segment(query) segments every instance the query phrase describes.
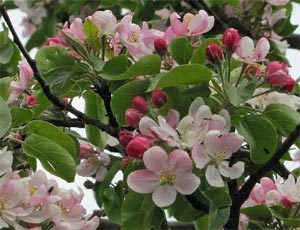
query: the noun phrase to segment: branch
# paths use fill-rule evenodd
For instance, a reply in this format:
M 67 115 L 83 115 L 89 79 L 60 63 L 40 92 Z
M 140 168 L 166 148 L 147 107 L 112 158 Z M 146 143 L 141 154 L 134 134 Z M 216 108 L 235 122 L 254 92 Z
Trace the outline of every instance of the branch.
M 232 202 L 232 207 L 231 207 L 234 212 L 230 213 L 230 217 L 228 222 L 225 227 L 225 229 L 237 229 L 238 227 L 239 219 L 239 215 L 241 206 L 248 198 L 252 189 L 259 180 L 265 173 L 274 168 L 282 157 L 289 149 L 294 143 L 300 135 L 300 122 L 296 127 L 290 134 L 283 143 L 276 151 L 269 161 L 268 161 L 263 165 L 256 171 L 253 173 L 240 190 L 237 197 L 239 199 L 233 199 Z
M 35 60 L 33 60 L 25 49 L 20 40 L 15 30 L 7 13 L 7 11 L 3 3 L 0 6 L 0 11 L 3 17 L 13 36 L 14 41 L 32 69 L 35 77 L 38 82 L 42 88 L 43 91 L 47 98 L 56 106 L 63 110 L 65 110 L 75 115 L 78 119 L 82 120 L 86 123 L 97 127 L 103 131 L 113 136 L 117 137 L 119 130 L 103 123 L 98 120 L 89 117 L 85 114 L 76 109 L 69 104 L 65 104 L 60 98 L 51 91 L 49 86 L 44 79 L 41 74 L 37 67 Z
M 85 127 L 85 123 L 82 120 L 78 119 L 68 119 L 64 120 L 56 119 L 46 119 L 44 120 L 56 126 L 67 127 L 72 127 L 83 128 Z
M 289 43 L 289 46 L 290 44 L 289 48 L 296 49 L 300 50 L 300 34 L 293 34 L 288 37 L 284 39 Z

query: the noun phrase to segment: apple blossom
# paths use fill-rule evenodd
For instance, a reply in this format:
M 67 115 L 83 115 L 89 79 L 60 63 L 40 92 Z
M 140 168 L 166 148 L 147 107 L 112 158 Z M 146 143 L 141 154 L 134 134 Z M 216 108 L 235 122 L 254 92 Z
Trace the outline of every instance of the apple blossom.
M 137 170 L 129 174 L 127 181 L 128 186 L 133 190 L 139 193 L 152 193 L 152 198 L 155 204 L 159 207 L 163 207 L 171 205 L 175 201 L 177 192 L 186 195 L 191 194 L 200 186 L 200 180 L 196 175 L 191 172 L 192 166 L 192 161 L 187 152 L 177 149 L 168 154 L 160 147 L 155 146 L 144 152 L 143 159 L 146 169 Z
M 200 35 L 205 33 L 211 30 L 214 24 L 215 20 L 213 16 L 208 16 L 207 12 L 203 10 L 201 10 L 196 14 L 194 15 L 190 13 L 186 13 L 183 18 L 183 19 L 182 23 L 180 20 L 180 16 L 176 13 L 175 12 L 171 14 L 170 19 L 172 32 L 179 36 L 187 35 L 189 36 Z
M 286 10 L 285 8 L 281 9 L 274 13 L 272 11 L 272 7 L 271 5 L 267 5 L 264 10 L 265 10 L 264 15 L 263 13 L 262 20 L 263 18 L 262 24 L 266 25 L 266 24 L 272 27 L 273 26 L 280 20 L 284 18 L 285 18 Z
M 270 4 L 276 6 L 281 6 L 285 5 L 290 1 L 288 0 L 265 0 Z
M 254 44 L 253 40 L 249 37 L 242 37 L 236 49 L 236 54 L 238 58 L 246 62 L 261 62 L 266 56 L 269 53 L 270 45 L 267 39 L 263 37 L 258 41 L 256 46 L 254 49 Z
M 223 34 L 222 40 L 225 47 L 231 52 L 233 52 L 238 44 L 239 44 L 240 38 L 239 34 L 237 30 L 233 28 L 230 28 L 226 30 L 225 31 Z
M 100 35 L 101 34 L 108 35 L 112 35 L 115 31 L 117 26 L 117 22 L 116 18 L 110 10 L 107 10 L 103 11 L 96 11 L 90 18 L 94 24 L 98 27 Z
M 81 159 L 85 159 L 89 158 L 90 155 L 93 154 L 93 147 L 91 145 L 87 144 L 83 143 L 85 144 L 80 144 L 80 149 L 79 158 Z
M 288 179 L 286 180 L 281 184 L 278 183 L 277 186 L 279 191 L 286 196 L 287 199 L 291 202 L 300 202 L 300 192 L 299 194 L 300 188 L 300 176 L 297 178 L 295 178 L 291 173 L 288 177 Z
M 74 36 L 81 41 L 84 41 L 86 38 L 86 36 L 83 29 L 83 24 L 81 19 L 79 18 L 75 18 L 73 22 L 71 23 L 69 27 L 68 26 L 68 22 L 66 22 L 63 26 L 62 32 L 63 31 L 69 34 Z
M 240 161 L 236 162 L 231 166 L 229 166 L 229 161 L 227 161 L 233 154 L 239 150 L 243 142 L 243 137 L 238 134 L 234 133 L 227 133 L 223 134 L 217 130 L 212 130 L 207 133 L 204 140 L 204 143 L 202 144 L 195 145 L 192 151 L 192 157 L 194 161 L 197 168 L 201 169 L 206 168 L 205 176 L 207 181 L 211 186 L 218 187 L 224 187 L 224 182 L 221 176 L 228 177 L 231 179 L 235 179 L 240 177 L 244 171 L 244 162 Z

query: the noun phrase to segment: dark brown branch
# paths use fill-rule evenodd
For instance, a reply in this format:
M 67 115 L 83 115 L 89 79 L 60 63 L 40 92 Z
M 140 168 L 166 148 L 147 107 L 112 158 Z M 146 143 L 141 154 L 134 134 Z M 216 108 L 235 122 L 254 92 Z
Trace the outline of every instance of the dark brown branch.
M 48 119 L 44 120 L 56 126 L 65 127 L 69 127 L 84 128 L 85 126 L 85 125 L 84 121 L 83 121 L 79 119 L 69 119 L 65 120 L 55 119 Z
M 113 136 L 117 137 L 119 130 L 103 123 L 98 120 L 89 117 L 85 114 L 76 109 L 69 104 L 65 104 L 60 98 L 51 91 L 49 86 L 44 79 L 41 74 L 37 67 L 35 60 L 33 60 L 25 49 L 20 40 L 15 30 L 7 13 L 7 11 L 3 3 L 0 6 L 0 11 L 3 17 L 13 36 L 14 41 L 32 69 L 35 77 L 38 82 L 42 88 L 43 92 L 47 97 L 54 105 L 75 115 L 79 119 L 83 121 L 87 124 L 89 124 L 97 127 L 103 131 Z
M 300 50 L 300 34 L 293 34 L 288 37 L 284 39 L 289 43 L 290 47 L 289 48 Z
M 230 213 L 230 217 L 228 222 L 225 227 L 225 229 L 236 229 L 238 228 L 240 209 L 242 204 L 247 200 L 249 196 L 251 191 L 260 178 L 264 176 L 266 172 L 267 172 L 274 168 L 274 166 L 278 164 L 279 161 L 282 157 L 289 149 L 294 143 L 300 135 L 300 122 L 296 127 L 290 134 L 283 143 L 276 151 L 269 161 L 268 161 L 252 174 L 251 174 L 249 179 L 246 182 L 240 190 L 238 194 L 238 199 L 233 199 L 232 201 L 232 205 L 231 210 L 233 210 L 234 211 Z

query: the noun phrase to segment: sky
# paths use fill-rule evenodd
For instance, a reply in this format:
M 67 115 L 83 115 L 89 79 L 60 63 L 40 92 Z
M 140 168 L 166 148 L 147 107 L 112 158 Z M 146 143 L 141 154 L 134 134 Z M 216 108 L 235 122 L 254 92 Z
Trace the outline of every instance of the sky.
M 83 187 L 83 182 L 88 178 L 84 178 L 77 175 L 73 183 L 68 183 L 59 178 L 52 175 L 48 173 L 48 178 L 53 178 L 58 181 L 59 185 L 60 186 L 66 189 L 73 189 L 77 190 L 79 187 L 84 190 L 85 195 L 82 202 L 83 206 L 86 208 L 88 213 L 92 212 L 94 210 L 99 209 L 94 199 L 93 191 L 88 190 Z M 296 80 L 300 75 L 300 66 L 299 62 L 300 56 L 300 50 L 288 49 L 286 54 L 291 66 L 290 69 L 290 73 Z M 25 44 L 27 40 L 21 37 L 22 28 L 23 27 L 19 26 L 25 14 L 19 10 L 12 10 L 8 12 L 12 22 L 15 27 L 17 32 L 21 38 L 21 41 Z M 293 3 L 293 11 L 291 19 L 292 23 L 299 25 L 300 21 L 300 4 Z M 83 111 L 84 107 L 84 103 L 82 98 L 77 98 L 79 99 L 74 100 L 73 105 L 78 109 Z M 84 129 L 73 129 L 82 135 L 85 136 Z M 298 166 L 294 164 L 287 164 L 290 169 Z M 295 33 L 300 34 L 300 26 L 296 29 Z M 36 50 L 31 51 L 31 56 L 35 56 Z M 2 22 L 0 25 L 0 32 L 2 29 Z M 43 168 L 40 165 L 39 168 Z

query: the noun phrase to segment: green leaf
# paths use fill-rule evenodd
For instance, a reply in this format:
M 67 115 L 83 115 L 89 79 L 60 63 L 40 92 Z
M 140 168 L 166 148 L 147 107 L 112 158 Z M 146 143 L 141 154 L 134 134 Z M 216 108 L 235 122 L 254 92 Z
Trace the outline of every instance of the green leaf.
M 108 188 L 104 191 L 103 202 L 104 210 L 109 219 L 116 223 L 121 224 L 121 210 L 123 201 L 123 197 L 120 197 L 119 195 L 114 188 Z
M 26 138 L 22 144 L 22 148 L 25 153 L 32 157 L 39 159 L 43 167 L 49 172 L 69 182 L 73 182 L 75 177 L 76 164 L 74 159 L 67 150 L 58 144 L 47 138 L 36 134 L 32 134 Z
M 85 101 L 85 114 L 90 117 L 93 118 L 101 120 L 102 122 L 106 122 L 106 112 L 104 108 L 104 104 L 102 99 L 95 93 L 92 91 L 85 91 L 83 95 L 83 97 Z M 106 144 L 106 137 L 107 139 L 106 133 L 103 132 L 99 129 L 94 126 L 90 125 L 86 125 L 85 128 L 86 134 L 89 141 L 96 146 L 100 147 L 98 148 L 103 148 Z
M 164 212 L 153 203 L 151 194 L 140 194 L 130 191 L 125 197 L 122 208 L 121 214 L 122 230 L 134 230 L 159 229 L 164 219 Z
M 220 44 L 220 41 L 218 39 L 214 38 L 208 38 L 203 41 L 194 53 L 191 60 L 191 63 L 205 64 L 207 60 L 206 53 L 205 54 L 206 48 L 209 44 L 216 43 Z
M 84 32 L 87 37 L 86 41 L 92 48 L 92 50 L 96 52 L 99 51 L 100 47 L 100 43 L 99 30 L 97 26 L 89 19 L 86 19 L 83 25 Z
M 241 103 L 245 103 L 248 99 L 250 99 L 254 92 L 256 87 L 256 83 L 252 81 L 249 82 L 247 79 L 244 79 L 240 84 L 238 87 L 234 87 L 234 86 L 230 84 L 226 84 L 226 88 L 225 90 L 229 99 L 230 102 L 235 106 L 237 106 L 241 104 Z
M 149 81 L 145 80 L 141 81 L 132 81 L 122 86 L 115 91 L 111 101 L 112 110 L 115 115 L 116 115 L 117 119 L 120 124 L 126 124 L 125 121 L 124 114 L 125 116 L 125 110 L 129 108 L 132 104 L 132 99 L 136 96 L 144 96 L 149 84 Z
M 155 13 L 155 9 L 152 1 L 148 0 L 150 1 L 146 1 L 143 7 L 139 10 L 137 16 L 138 14 L 138 18 L 142 21 L 149 21 L 154 17 Z
M 268 207 L 269 209 L 273 215 L 275 217 L 281 220 L 287 225 L 295 228 L 300 227 L 300 219 L 296 217 L 294 218 L 289 217 L 289 215 L 288 210 L 283 207 L 279 205 L 274 205 L 276 206 Z
M 195 220 L 203 215 L 203 212 L 200 211 L 194 208 L 191 204 L 187 199 L 186 197 L 178 193 L 175 202 L 170 206 L 171 214 L 180 222 L 191 222 Z
M 10 84 L 13 79 L 10 77 L 3 77 L 5 78 L 0 78 L 0 97 L 1 97 L 5 100 L 7 100 L 10 94 Z
M 25 124 L 31 120 L 33 116 L 33 112 L 27 109 L 19 107 L 13 107 L 11 110 L 12 122 L 12 126 L 14 127 L 18 127 L 23 124 Z
M 4 45 L 0 48 L 0 63 L 3 64 L 7 64 L 10 60 L 12 56 L 14 51 L 13 46 L 11 43 L 8 43 Z
M 40 28 L 42 29 L 37 29 L 30 37 L 26 43 L 25 48 L 29 51 L 36 47 L 43 45 L 43 44 L 47 38 L 45 34 L 45 33 L 44 29 Z
M 272 215 L 268 208 L 264 205 L 256 205 L 256 206 L 245 208 L 240 211 L 245 214 L 250 217 L 249 218 L 260 221 L 264 221 L 268 222 L 272 220 Z
M 11 116 L 10 111 L 6 103 L 2 97 L 0 97 L 0 138 L 1 138 L 7 133 L 10 128 L 11 124 Z
M 111 80 L 112 79 L 116 76 L 120 75 L 128 70 L 128 69 L 132 64 L 126 55 L 122 54 L 124 55 L 121 55 L 114 57 L 106 62 L 103 67 L 101 74 L 101 77 L 105 79 Z
M 41 91 L 37 93 L 36 96 L 37 103 L 32 109 L 35 118 L 39 117 L 40 114 L 45 110 L 53 104 L 48 100 L 48 99 L 44 93 L 45 92 Z
M 37 53 L 35 57 L 38 67 L 42 73 L 46 80 L 48 84 L 52 85 L 56 84 L 60 85 L 64 85 L 66 83 L 72 69 L 75 63 L 74 59 L 68 52 L 65 48 L 58 46 L 49 46 L 47 47 L 42 47 Z
M 77 160 L 77 155 L 78 155 L 76 146 L 74 142 L 71 137 L 70 137 L 57 127 L 45 121 L 37 120 L 28 123 L 25 130 L 30 133 L 45 137 L 50 140 L 54 142 L 55 144 L 59 145 L 63 148 L 68 152 L 70 156 L 72 156 L 75 161 Z
M 206 67 L 198 64 L 185 64 L 187 65 L 183 65 L 176 67 L 162 76 L 160 80 L 158 81 L 157 86 L 161 88 L 173 86 L 188 85 L 194 85 L 202 83 L 206 83 L 207 84 L 211 78 L 212 74 L 210 70 Z
M 169 47 L 170 47 L 170 51 L 171 55 L 178 64 L 186 64 L 191 60 L 193 52 L 193 49 L 189 41 L 186 37 L 180 37 L 173 40 L 172 41 Z
M 266 108 L 264 112 L 264 115 L 268 117 L 276 127 L 281 135 L 286 136 L 288 136 L 295 128 L 300 122 L 300 113 L 296 111 L 288 106 L 283 104 L 271 104 L 266 107 Z M 296 143 L 300 147 L 300 140 L 299 137 Z
M 109 70 L 108 67 L 105 70 L 106 73 L 100 75 L 105 79 L 110 80 L 116 80 L 131 79 L 137 76 L 143 75 L 147 75 L 156 74 L 160 72 L 161 64 L 161 59 L 159 55 L 153 54 L 154 55 L 149 55 L 144 57 L 140 59 L 131 66 L 123 73 L 118 75 L 114 75 L 116 71 L 114 70 Z M 127 65 L 128 67 L 128 62 L 126 62 L 124 58 L 117 61 L 119 61 L 125 62 L 124 63 L 124 67 L 122 67 L 122 71 Z M 120 68 L 117 72 L 119 72 Z
M 250 156 L 252 161 L 257 164 L 262 164 L 269 160 L 275 152 L 277 144 L 277 138 L 278 138 L 275 126 L 265 117 L 260 115 L 249 115 L 241 118 L 236 128 L 241 135 L 245 138 L 247 142 L 250 146 L 250 152 L 251 150 Z

